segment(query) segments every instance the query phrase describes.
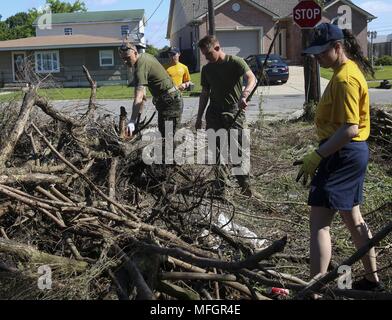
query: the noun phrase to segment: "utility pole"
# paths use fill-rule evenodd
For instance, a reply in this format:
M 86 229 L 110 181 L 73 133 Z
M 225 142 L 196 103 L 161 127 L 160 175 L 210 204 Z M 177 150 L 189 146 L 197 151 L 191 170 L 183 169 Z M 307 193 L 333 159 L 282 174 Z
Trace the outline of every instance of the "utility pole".
M 315 57 L 311 55 L 304 55 L 304 67 L 305 89 L 305 99 L 306 103 L 310 103 L 312 101 L 316 103 L 320 101 L 321 94 L 320 81 L 320 74 L 319 65 Z M 308 29 L 302 29 L 302 44 L 304 49 L 310 46 L 312 35 L 312 30 Z
M 368 31 L 367 34 L 370 39 L 371 43 L 370 48 L 370 54 L 371 64 L 373 68 L 374 66 L 374 55 L 373 40 L 376 39 L 377 35 L 377 31 Z
M 209 30 L 209 35 L 215 35 L 215 18 L 214 5 L 213 0 L 208 0 L 208 12 Z

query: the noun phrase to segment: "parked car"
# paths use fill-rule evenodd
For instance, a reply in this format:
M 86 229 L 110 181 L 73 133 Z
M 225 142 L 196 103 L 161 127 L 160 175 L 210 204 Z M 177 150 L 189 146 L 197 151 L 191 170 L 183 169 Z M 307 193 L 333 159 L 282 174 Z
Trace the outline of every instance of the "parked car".
M 265 70 L 265 79 L 263 79 L 262 84 L 282 83 L 280 84 L 287 83 L 289 76 L 289 68 L 287 64 L 279 55 L 275 54 L 271 54 L 268 59 Z M 250 67 L 256 76 L 259 77 L 260 71 L 267 55 L 265 54 L 259 54 L 253 55 L 248 56 L 245 60 Z

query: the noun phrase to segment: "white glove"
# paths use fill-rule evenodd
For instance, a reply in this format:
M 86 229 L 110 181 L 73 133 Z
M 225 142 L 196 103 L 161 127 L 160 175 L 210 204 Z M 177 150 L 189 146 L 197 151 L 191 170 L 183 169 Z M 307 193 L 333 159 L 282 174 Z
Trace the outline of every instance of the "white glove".
M 132 120 L 127 126 L 127 134 L 128 136 L 132 136 L 132 134 L 135 130 L 135 124 Z

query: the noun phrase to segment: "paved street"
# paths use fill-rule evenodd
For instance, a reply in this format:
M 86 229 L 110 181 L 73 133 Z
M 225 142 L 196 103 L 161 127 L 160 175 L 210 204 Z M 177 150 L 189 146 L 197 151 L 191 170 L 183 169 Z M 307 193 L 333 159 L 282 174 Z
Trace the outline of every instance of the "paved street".
M 290 117 L 297 116 L 301 113 L 304 100 L 304 92 L 303 67 L 290 67 L 290 79 L 286 84 L 282 85 L 261 86 L 252 99 L 246 114 L 249 122 L 253 122 L 257 120 L 260 113 L 260 107 L 261 107 L 266 120 L 277 119 L 289 119 Z M 99 100 L 101 112 L 119 114 L 120 106 L 125 106 L 128 112 L 131 112 L 132 100 Z M 184 107 L 183 120 L 184 122 L 196 119 L 199 97 L 184 98 Z M 392 90 L 386 90 L 370 89 L 371 104 L 392 104 Z M 57 101 L 54 105 L 59 108 L 67 107 L 74 111 L 79 106 L 85 106 L 87 101 Z M 145 106 L 146 116 L 151 115 L 155 109 L 151 102 L 150 98 Z M 328 82 L 326 79 L 321 79 L 321 89 L 324 90 Z

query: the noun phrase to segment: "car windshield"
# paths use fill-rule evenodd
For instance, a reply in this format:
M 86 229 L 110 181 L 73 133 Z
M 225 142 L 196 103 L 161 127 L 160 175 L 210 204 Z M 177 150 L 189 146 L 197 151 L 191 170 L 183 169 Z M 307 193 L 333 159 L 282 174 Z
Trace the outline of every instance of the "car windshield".
M 284 63 L 280 57 L 276 55 L 270 55 L 267 61 L 267 66 L 271 65 L 276 64 Z M 258 62 L 259 64 L 263 64 L 265 60 L 266 56 L 267 55 L 259 55 L 257 56 Z

